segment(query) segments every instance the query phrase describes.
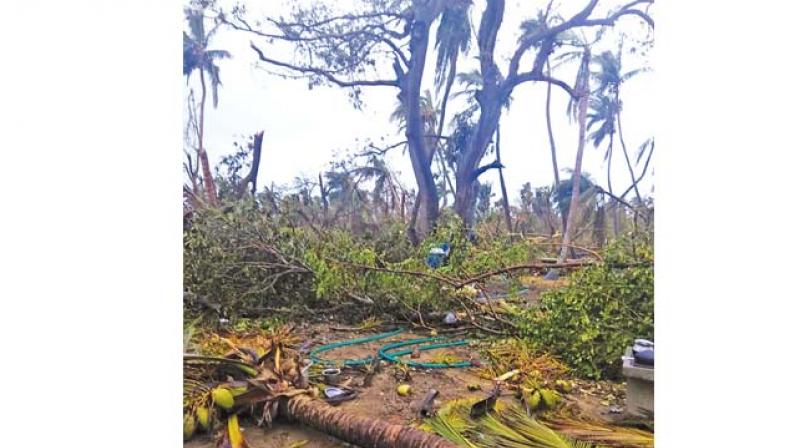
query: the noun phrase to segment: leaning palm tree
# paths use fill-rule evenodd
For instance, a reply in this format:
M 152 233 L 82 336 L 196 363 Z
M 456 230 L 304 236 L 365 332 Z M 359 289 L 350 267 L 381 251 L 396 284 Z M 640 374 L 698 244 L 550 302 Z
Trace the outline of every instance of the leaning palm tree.
M 208 76 L 212 93 L 213 107 L 217 108 L 218 100 L 218 89 L 221 84 L 218 67 L 216 61 L 230 57 L 230 53 L 224 50 L 213 50 L 208 48 L 209 41 L 219 27 L 219 23 L 206 33 L 204 25 L 205 18 L 202 10 L 186 9 L 185 14 L 189 27 L 190 33 L 183 32 L 183 73 L 187 80 L 187 84 L 193 72 L 199 72 L 201 87 L 201 94 L 198 135 L 198 156 L 200 160 L 203 172 L 203 180 L 209 204 L 217 207 L 219 203 L 204 143 L 205 104 L 207 91 L 206 76 Z

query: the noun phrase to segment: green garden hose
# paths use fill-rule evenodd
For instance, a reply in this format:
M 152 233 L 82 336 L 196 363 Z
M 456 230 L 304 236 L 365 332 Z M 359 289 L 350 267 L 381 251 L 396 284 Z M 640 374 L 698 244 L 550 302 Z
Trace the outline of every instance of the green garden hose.
M 313 364 L 328 365 L 326 366 L 337 365 L 342 365 L 352 367 L 371 364 L 373 356 L 359 359 L 349 359 L 342 361 L 331 360 L 322 358 L 316 355 L 320 353 L 338 348 L 343 347 L 367 343 L 387 338 L 402 333 L 406 329 L 399 328 L 392 331 L 370 336 L 348 340 L 339 341 L 332 343 L 323 345 L 316 347 L 310 351 L 310 357 Z
M 438 363 L 411 361 L 397 359 L 401 356 L 407 355 L 412 353 L 413 349 L 403 349 L 389 354 L 389 350 L 412 345 L 417 345 L 429 342 L 442 341 L 441 337 L 430 337 L 426 338 L 416 339 L 387 344 L 379 349 L 379 355 L 384 359 L 393 363 L 398 363 L 413 367 L 433 369 L 444 368 L 465 368 L 473 366 L 470 361 L 460 361 L 453 363 Z M 467 345 L 469 341 L 463 340 L 453 341 L 440 342 L 421 346 L 416 349 L 419 351 L 424 351 L 442 348 Z
M 413 349 L 404 349 L 390 353 L 389 351 L 406 346 L 423 344 L 429 342 L 434 343 L 418 347 L 417 351 L 423 351 L 449 347 L 467 345 L 468 341 L 464 340 L 452 341 L 444 341 L 440 336 L 423 338 L 396 342 L 385 345 L 379 349 L 379 357 L 392 363 L 399 363 L 414 367 L 434 369 L 439 368 L 465 368 L 473 365 L 468 361 L 461 361 L 453 363 L 437 363 L 400 360 L 399 357 L 411 354 Z M 365 337 L 334 342 L 316 347 L 309 352 L 312 363 L 327 366 L 342 366 L 354 367 L 370 364 L 373 360 L 372 356 L 359 359 L 333 360 L 322 358 L 317 354 L 338 348 L 367 343 L 395 336 L 405 331 L 402 327 L 392 331 Z

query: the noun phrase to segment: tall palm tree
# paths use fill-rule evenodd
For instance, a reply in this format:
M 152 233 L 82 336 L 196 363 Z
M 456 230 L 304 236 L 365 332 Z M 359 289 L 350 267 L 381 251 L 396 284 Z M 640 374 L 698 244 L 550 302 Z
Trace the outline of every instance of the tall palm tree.
M 453 84 L 456 78 L 458 57 L 462 54 L 466 54 L 470 46 L 472 32 L 469 17 L 472 0 L 457 0 L 450 3 L 443 12 L 437 30 L 435 42 L 436 55 L 435 82 L 437 90 L 445 87 L 439 108 L 439 117 L 436 135 L 441 137 L 444 127 L 447 104 Z M 439 160 L 445 181 L 454 195 L 455 193 L 444 163 L 443 157 L 440 152 Z M 441 148 L 441 139 L 437 137 L 436 148 Z M 445 79 L 444 73 L 448 73 Z
M 579 130 L 578 147 L 576 153 L 576 160 L 571 181 L 571 192 L 566 225 L 562 241 L 562 247 L 558 259 L 559 263 L 565 260 L 569 251 L 577 219 L 580 190 L 582 161 L 586 137 L 586 126 L 589 91 L 589 80 L 590 76 L 589 63 L 591 56 L 590 46 L 586 46 L 583 51 L 583 55 L 576 79 L 575 87 L 579 98 L 576 105 Z M 558 276 L 558 270 L 552 269 L 545 278 L 552 279 Z
M 593 58 L 595 63 L 599 65 L 599 70 L 592 74 L 599 85 L 594 92 L 595 98 L 592 117 L 590 115 L 590 126 L 595 123 L 600 123 L 600 128 L 591 135 L 596 148 L 608 135 L 609 139 L 609 149 L 606 156 L 609 165 L 609 178 L 610 176 L 611 151 L 615 128 L 619 137 L 628 170 L 632 181 L 636 179 L 623 136 L 621 122 L 622 102 L 620 98 L 620 89 L 623 83 L 640 73 L 647 70 L 645 67 L 622 73 L 622 44 L 620 43 L 617 54 L 607 51 Z M 638 187 L 633 187 L 638 200 L 642 200 Z M 611 192 L 610 179 L 609 179 L 609 192 Z
M 604 160 L 607 165 L 607 180 L 608 192 L 613 194 L 611 175 L 614 135 L 616 127 L 616 119 L 618 108 L 615 98 L 597 93 L 589 99 L 589 107 L 591 110 L 587 115 L 587 125 L 590 130 L 596 125 L 599 127 L 588 135 L 596 149 L 608 137 L 608 146 L 604 155 Z M 616 203 L 611 206 L 613 231 L 615 237 L 619 232 L 619 218 Z
M 199 72 L 201 87 L 201 94 L 198 139 L 198 156 L 200 160 L 203 172 L 203 180 L 209 204 L 217 207 L 219 203 L 204 142 L 205 105 L 207 93 L 206 75 L 209 79 L 212 93 L 213 107 L 217 108 L 218 100 L 218 89 L 221 84 L 218 67 L 216 61 L 231 57 L 229 51 L 208 49 L 208 43 L 219 27 L 218 23 L 207 34 L 205 30 L 203 10 L 186 9 L 185 14 L 189 27 L 190 33 L 183 32 L 183 73 L 187 78 L 187 84 L 194 71 Z

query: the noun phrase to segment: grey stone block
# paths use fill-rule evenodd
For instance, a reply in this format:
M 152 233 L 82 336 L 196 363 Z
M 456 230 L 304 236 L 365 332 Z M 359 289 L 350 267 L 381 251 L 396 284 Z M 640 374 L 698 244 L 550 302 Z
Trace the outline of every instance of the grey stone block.
M 643 366 L 635 364 L 632 355 L 632 348 L 629 347 L 626 351 L 623 361 L 623 375 L 626 379 L 627 384 L 626 389 L 626 413 L 630 415 L 644 415 L 645 411 L 654 412 L 654 368 L 650 366 Z

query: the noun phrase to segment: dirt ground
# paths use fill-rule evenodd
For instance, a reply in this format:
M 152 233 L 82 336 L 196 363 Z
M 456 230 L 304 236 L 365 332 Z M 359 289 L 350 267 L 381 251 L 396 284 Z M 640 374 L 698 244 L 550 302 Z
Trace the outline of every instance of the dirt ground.
M 371 387 L 361 387 L 365 372 L 354 369 L 345 369 L 338 384 L 356 389 L 359 393 L 355 399 L 341 403 L 338 407 L 349 412 L 379 418 L 385 421 L 403 425 L 418 422 L 418 411 L 420 403 L 430 389 L 438 390 L 439 394 L 434 404 L 435 409 L 450 400 L 469 397 L 484 398 L 492 388 L 492 381 L 480 378 L 473 369 L 453 368 L 443 369 L 411 370 L 409 379 L 402 382 L 411 386 L 411 393 L 403 398 L 396 393 L 396 386 L 401 383 L 396 377 L 396 368 L 383 363 L 381 371 L 373 376 Z M 243 420 L 241 424 L 245 435 L 252 448 L 281 448 L 305 441 L 304 448 L 327 448 L 351 446 L 319 432 L 304 427 L 277 422 L 269 429 L 257 427 L 247 420 Z M 620 383 L 574 381 L 574 391 L 565 397 L 568 403 L 572 403 L 588 416 L 612 422 L 618 415 L 611 412 L 618 410 L 624 403 L 624 387 Z M 336 349 L 320 354 L 323 358 L 330 359 L 362 358 L 377 354 L 378 348 L 390 342 L 426 336 L 421 334 L 404 333 L 397 336 L 370 343 Z M 298 329 L 312 346 L 379 333 L 379 329 L 368 331 L 333 331 L 329 325 L 316 325 Z M 478 358 L 477 349 L 468 345 L 421 352 L 418 361 L 430 360 L 444 351 L 460 360 Z M 212 436 L 202 435 L 183 445 L 187 448 L 210 448 L 214 446 Z M 480 385 L 480 390 L 470 392 L 468 385 Z M 502 399 L 512 400 L 510 396 Z

